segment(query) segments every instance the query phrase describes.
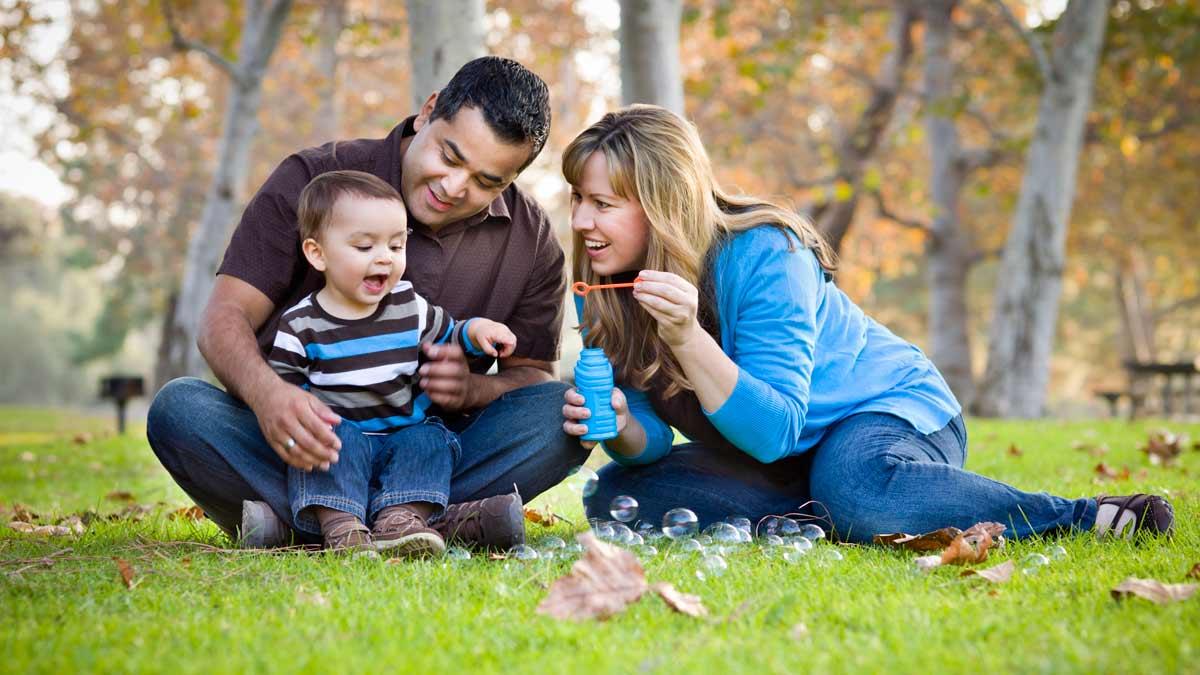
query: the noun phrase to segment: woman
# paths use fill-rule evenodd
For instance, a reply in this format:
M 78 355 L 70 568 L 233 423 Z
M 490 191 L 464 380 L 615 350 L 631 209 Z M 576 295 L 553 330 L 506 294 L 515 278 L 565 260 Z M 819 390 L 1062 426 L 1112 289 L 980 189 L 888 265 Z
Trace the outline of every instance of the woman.
M 618 387 L 612 394 L 620 434 L 603 445 L 614 462 L 601 470 L 598 490 L 584 502 L 589 516 L 603 518 L 613 497 L 624 494 L 640 500 L 642 518 L 656 521 L 667 509 L 682 506 L 695 510 L 703 525 L 732 515 L 760 516 L 791 512 L 811 499 L 825 508 L 840 539 L 865 543 L 881 532 L 918 532 L 985 521 L 1003 522 L 1015 538 L 1070 528 L 1131 537 L 1136 531 L 1169 532 L 1174 516 L 1167 500 L 1151 495 L 1070 499 L 1026 492 L 964 470 L 966 435 L 959 405 L 932 363 L 916 348 L 866 316 L 833 282 L 834 255 L 811 225 L 793 212 L 761 200 L 725 194 L 716 184 L 709 161 L 694 127 L 665 109 L 638 104 L 609 114 L 577 137 L 564 153 L 563 172 L 572 187 L 575 280 L 591 284 L 638 279 L 633 289 L 596 291 L 576 301 L 586 344 L 603 348 L 612 362 Z M 585 434 L 588 412 L 579 393 L 571 389 L 563 409 L 567 434 Z M 673 426 L 693 441 L 673 447 Z

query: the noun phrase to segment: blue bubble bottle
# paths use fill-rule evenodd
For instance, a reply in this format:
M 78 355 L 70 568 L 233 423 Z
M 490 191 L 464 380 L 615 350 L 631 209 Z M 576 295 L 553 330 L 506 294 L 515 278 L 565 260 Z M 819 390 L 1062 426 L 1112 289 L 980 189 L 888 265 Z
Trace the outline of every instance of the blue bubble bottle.
M 588 426 L 588 432 L 582 436 L 582 440 L 599 441 L 611 439 L 618 435 L 616 416 L 611 403 L 612 391 L 614 384 L 612 367 L 602 348 L 583 348 L 575 368 L 575 387 L 585 399 L 585 405 L 591 413 L 589 418 L 582 422 Z

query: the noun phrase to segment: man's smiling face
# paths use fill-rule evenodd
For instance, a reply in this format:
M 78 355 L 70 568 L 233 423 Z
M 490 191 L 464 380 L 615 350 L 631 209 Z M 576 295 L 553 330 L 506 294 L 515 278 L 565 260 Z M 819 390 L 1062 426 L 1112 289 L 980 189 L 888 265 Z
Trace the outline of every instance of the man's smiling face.
M 526 144 L 515 145 L 502 141 L 488 125 L 479 109 L 464 106 L 451 118 L 428 121 L 436 99 L 430 98 L 415 121 L 416 133 L 411 139 L 402 160 L 401 191 L 409 211 L 416 221 L 435 230 L 445 225 L 474 215 L 482 211 L 514 180 L 530 156 L 531 148 Z

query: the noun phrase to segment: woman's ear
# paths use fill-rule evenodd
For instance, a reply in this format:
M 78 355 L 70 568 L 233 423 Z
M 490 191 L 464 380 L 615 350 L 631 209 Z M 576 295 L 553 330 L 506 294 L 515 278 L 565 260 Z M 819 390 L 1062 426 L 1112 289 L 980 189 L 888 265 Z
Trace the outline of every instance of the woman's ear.
M 326 268 L 326 264 L 320 244 L 313 238 L 306 238 L 302 244 L 302 250 L 306 258 L 313 268 L 320 272 L 324 272 Z

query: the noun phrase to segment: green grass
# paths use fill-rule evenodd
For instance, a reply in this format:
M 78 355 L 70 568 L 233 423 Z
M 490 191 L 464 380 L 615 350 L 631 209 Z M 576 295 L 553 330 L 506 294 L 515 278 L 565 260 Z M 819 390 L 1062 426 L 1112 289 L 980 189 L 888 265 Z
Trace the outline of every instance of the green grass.
M 106 421 L 43 410 L 0 408 L 0 505 L 24 504 L 48 521 L 75 512 L 117 513 L 125 506 L 104 496 L 120 489 L 157 508 L 143 519 L 94 520 L 83 536 L 39 538 L 0 528 L 0 672 L 153 671 L 188 672 L 404 671 L 641 672 L 1053 671 L 1200 672 L 1200 597 L 1165 607 L 1138 600 L 1114 602 L 1108 590 L 1130 575 L 1178 583 L 1200 556 L 1199 452 L 1188 450 L 1175 468 L 1151 467 L 1137 448 L 1155 424 L 1112 422 L 971 423 L 970 468 L 1026 488 L 1075 495 L 1153 491 L 1169 494 L 1176 506 L 1178 534 L 1171 541 L 1097 542 L 1088 536 L 1011 544 L 987 565 L 1064 545 L 1070 557 L 996 587 L 958 577 L 956 568 L 915 575 L 911 553 L 843 546 L 844 560 L 825 564 L 814 554 L 792 565 L 750 546 L 729 556 L 729 572 L 700 581 L 695 557 L 664 551 L 646 563 L 647 577 L 701 596 L 712 615 L 703 621 L 675 613 L 650 595 L 608 622 L 559 622 L 534 613 L 550 582 L 569 571 L 570 561 L 430 561 L 400 564 L 317 554 L 234 552 L 212 524 L 169 519 L 169 512 L 188 502 L 158 465 L 137 427 L 126 438 L 104 433 Z M 580 523 L 581 509 L 574 494 L 562 486 L 535 502 Z M 1134 470 L 1130 480 L 1098 483 L 1092 468 L 1099 461 Z M 1101 459 L 1070 447 L 1074 441 L 1105 442 L 1112 450 Z M 552 534 L 570 538 L 575 528 L 529 526 L 533 544 Z M 113 557 L 129 561 L 137 574 L 133 590 L 122 585 Z M 1200 425 L 1165 425 L 1200 440 Z M 1024 451 L 1018 458 L 1007 453 L 1010 443 Z

